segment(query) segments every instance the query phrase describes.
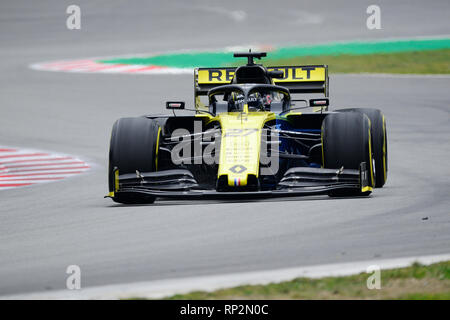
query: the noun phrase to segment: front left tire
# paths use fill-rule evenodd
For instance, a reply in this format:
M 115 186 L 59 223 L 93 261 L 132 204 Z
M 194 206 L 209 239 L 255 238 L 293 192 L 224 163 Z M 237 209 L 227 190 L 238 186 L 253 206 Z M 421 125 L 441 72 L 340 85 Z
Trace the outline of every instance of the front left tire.
M 323 167 L 330 169 L 338 169 L 342 168 L 359 170 L 361 162 L 365 162 L 369 173 L 369 185 L 374 186 L 372 162 L 371 142 L 370 129 L 370 121 L 368 117 L 362 113 L 352 112 L 343 112 L 341 113 L 332 113 L 326 116 L 322 124 L 322 145 Z M 372 191 L 363 191 L 359 189 L 338 189 L 329 192 L 329 196 L 333 197 L 350 196 L 368 196 Z
M 347 109 L 340 109 L 335 111 L 342 112 L 358 112 L 366 115 L 370 119 L 372 143 L 372 149 L 374 164 L 375 187 L 379 188 L 383 187 L 387 180 L 388 166 L 388 154 L 386 121 L 384 116 L 380 110 L 371 108 L 351 108 Z

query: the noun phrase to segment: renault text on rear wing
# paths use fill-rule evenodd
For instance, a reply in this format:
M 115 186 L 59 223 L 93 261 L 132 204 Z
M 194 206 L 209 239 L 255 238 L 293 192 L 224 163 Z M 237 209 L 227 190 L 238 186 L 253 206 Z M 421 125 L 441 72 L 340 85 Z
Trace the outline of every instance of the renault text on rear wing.
M 283 71 L 283 78 L 273 78 L 274 84 L 280 85 L 289 89 L 291 93 L 321 93 L 328 97 L 328 65 L 310 65 L 306 66 L 294 66 L 272 67 L 267 68 L 268 71 Z M 222 85 L 230 84 L 234 76 L 236 68 L 232 67 L 230 68 L 199 68 L 195 69 L 194 73 L 195 95 L 206 95 L 207 91 L 214 87 Z

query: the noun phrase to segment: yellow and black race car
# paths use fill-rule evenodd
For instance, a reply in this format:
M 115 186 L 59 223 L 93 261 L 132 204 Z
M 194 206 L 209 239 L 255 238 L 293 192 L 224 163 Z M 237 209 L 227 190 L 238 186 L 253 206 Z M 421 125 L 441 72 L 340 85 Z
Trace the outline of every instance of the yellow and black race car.
M 148 116 L 118 119 L 113 127 L 110 144 L 109 163 L 109 197 L 120 203 L 152 203 L 159 197 L 180 199 L 258 197 L 279 197 L 324 194 L 331 196 L 368 196 L 374 187 L 383 187 L 387 178 L 387 145 L 386 122 L 382 113 L 376 109 L 359 108 L 328 111 L 328 69 L 326 65 L 279 67 L 266 67 L 254 63 L 254 59 L 265 57 L 267 53 L 235 53 L 234 57 L 247 57 L 248 64 L 235 68 L 198 68 L 194 70 L 194 107 L 192 115 L 176 115 L 176 110 L 185 109 L 185 102 L 167 102 L 166 107 L 173 110 L 173 116 Z M 314 99 L 292 99 L 293 94 L 314 95 Z

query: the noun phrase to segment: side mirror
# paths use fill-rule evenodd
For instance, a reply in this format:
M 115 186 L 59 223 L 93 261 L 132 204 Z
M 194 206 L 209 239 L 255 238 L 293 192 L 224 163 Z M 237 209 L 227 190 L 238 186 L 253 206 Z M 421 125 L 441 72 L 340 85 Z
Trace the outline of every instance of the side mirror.
M 324 98 L 322 99 L 309 99 L 310 107 L 324 107 L 329 106 L 329 100 L 328 98 Z
M 181 110 L 185 108 L 185 102 L 183 101 L 167 101 L 166 104 L 166 109 L 168 109 Z

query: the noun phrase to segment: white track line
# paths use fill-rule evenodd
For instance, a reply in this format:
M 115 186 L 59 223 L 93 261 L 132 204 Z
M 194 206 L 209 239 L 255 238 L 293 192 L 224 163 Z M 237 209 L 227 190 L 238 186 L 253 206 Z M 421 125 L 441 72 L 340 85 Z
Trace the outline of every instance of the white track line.
M 89 287 L 79 290 L 64 290 L 49 292 L 42 292 L 5 296 L 0 296 L 1 299 L 113 299 L 139 297 L 144 298 L 161 298 L 177 294 L 182 294 L 194 291 L 211 291 L 243 285 L 250 285 L 275 283 L 292 280 L 299 277 L 314 278 L 321 278 L 331 276 L 346 276 L 366 272 L 369 266 L 379 266 L 382 270 L 405 267 L 417 262 L 425 265 L 450 260 L 450 254 L 435 255 L 390 259 L 381 259 L 365 261 L 331 264 L 251 272 L 173 279 L 160 280 L 93 287 Z M 381 272 L 381 284 L 383 287 L 383 276 Z M 83 281 L 81 277 L 82 286 Z
M 213 13 L 224 16 L 235 21 L 236 22 L 240 22 L 245 21 L 248 15 L 245 11 L 241 10 L 229 10 L 223 7 L 209 6 L 197 6 L 196 9 L 198 10 L 205 11 L 209 13 Z

